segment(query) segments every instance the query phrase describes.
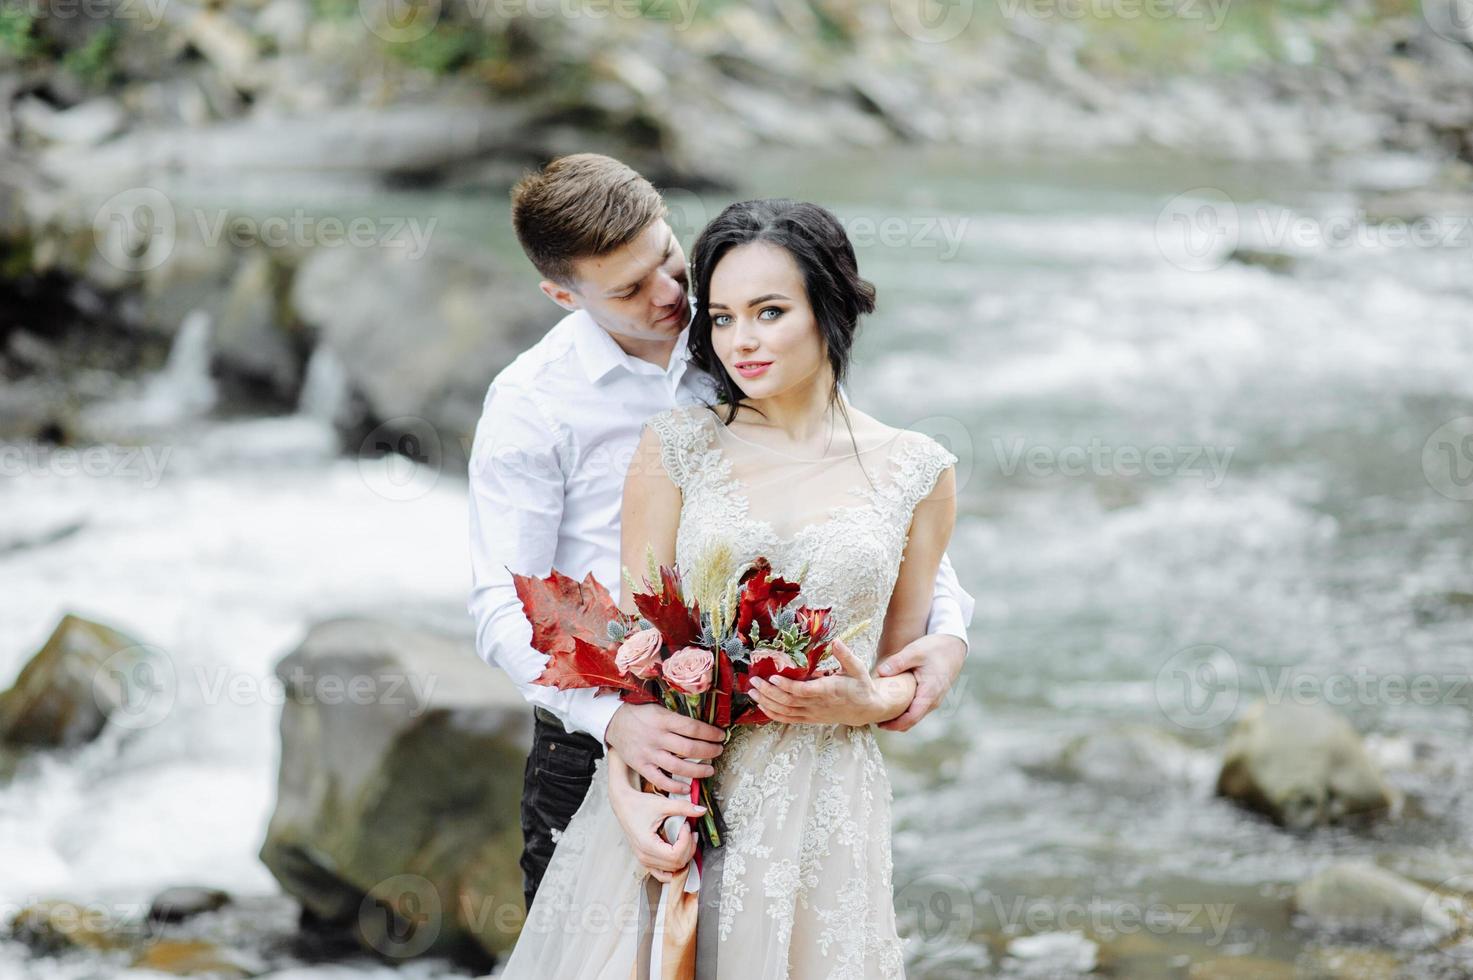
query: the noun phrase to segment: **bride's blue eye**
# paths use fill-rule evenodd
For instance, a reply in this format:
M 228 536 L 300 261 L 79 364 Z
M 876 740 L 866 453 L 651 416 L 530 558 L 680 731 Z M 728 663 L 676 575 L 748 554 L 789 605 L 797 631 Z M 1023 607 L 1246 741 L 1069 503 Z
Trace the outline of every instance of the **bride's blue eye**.
M 775 319 L 782 314 L 782 310 L 775 307 L 767 307 L 759 312 L 759 319 L 764 318 L 771 320 Z M 768 312 L 776 314 L 774 317 L 765 317 Z
M 713 326 L 725 326 L 730 317 L 726 314 L 717 314 L 711 317 Z

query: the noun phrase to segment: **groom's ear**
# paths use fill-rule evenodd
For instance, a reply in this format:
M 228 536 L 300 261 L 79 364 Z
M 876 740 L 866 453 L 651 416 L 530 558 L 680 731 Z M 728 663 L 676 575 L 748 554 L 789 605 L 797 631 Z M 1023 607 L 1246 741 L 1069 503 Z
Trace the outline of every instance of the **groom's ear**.
M 582 304 L 576 294 L 567 287 L 552 280 L 545 279 L 540 282 L 540 289 L 554 302 L 566 310 L 573 311 L 581 308 Z

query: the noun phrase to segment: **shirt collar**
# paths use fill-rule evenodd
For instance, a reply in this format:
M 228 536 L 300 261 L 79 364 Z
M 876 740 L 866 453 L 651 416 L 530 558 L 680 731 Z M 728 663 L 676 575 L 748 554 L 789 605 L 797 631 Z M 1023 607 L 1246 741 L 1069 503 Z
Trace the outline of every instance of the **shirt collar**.
M 658 366 L 627 354 L 603 328 L 599 326 L 585 310 L 579 309 L 571 313 L 574 345 L 581 364 L 590 382 L 596 384 L 613 371 L 621 368 L 627 372 L 649 374 L 656 373 L 667 374 L 675 370 L 676 364 L 688 362 L 690 358 L 688 345 L 689 323 L 677 338 L 669 370 L 661 370 Z

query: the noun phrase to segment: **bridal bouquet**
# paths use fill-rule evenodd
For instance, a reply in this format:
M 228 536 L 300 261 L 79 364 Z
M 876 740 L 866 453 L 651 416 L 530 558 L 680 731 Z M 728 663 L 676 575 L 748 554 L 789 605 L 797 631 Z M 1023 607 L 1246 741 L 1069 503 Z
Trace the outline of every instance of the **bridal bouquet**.
M 738 569 L 728 550 L 718 548 L 690 570 L 655 566 L 652 552 L 647 555 L 647 573 L 641 589 L 625 569 L 625 581 L 638 614 L 624 615 L 591 573 L 581 583 L 554 570 L 546 578 L 512 575 L 532 632 L 532 646 L 550 657 L 544 672 L 535 682 L 563 689 L 596 687 L 634 703 L 660 703 L 677 712 L 729 731 L 732 726 L 769 722 L 751 694 L 752 679 L 782 676 L 798 680 L 810 678 L 836 638 L 830 608 L 795 607 L 806 565 L 793 582 L 776 575 L 763 556 Z M 695 827 L 702 844 L 721 847 L 726 829 L 712 793 L 701 779 L 692 780 L 691 801 L 707 808 Z M 865 628 L 859 623 L 837 639 L 845 640 Z

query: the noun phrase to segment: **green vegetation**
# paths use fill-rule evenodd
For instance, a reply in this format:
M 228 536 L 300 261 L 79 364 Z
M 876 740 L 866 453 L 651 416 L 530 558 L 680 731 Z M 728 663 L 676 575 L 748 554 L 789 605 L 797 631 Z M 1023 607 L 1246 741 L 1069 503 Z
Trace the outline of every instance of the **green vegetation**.
M 646 19 L 657 22 L 668 22 L 678 20 L 682 15 L 683 4 L 692 2 L 692 0 L 639 0 L 639 14 Z M 723 8 L 741 6 L 741 0 L 695 0 L 691 13 L 693 21 L 708 21 Z
M 18 61 L 27 61 L 45 58 L 59 58 L 62 66 L 86 86 L 97 89 L 103 88 L 113 81 L 115 74 L 113 61 L 120 35 L 117 26 L 108 25 L 95 30 L 83 44 L 65 52 L 59 51 L 56 43 L 44 36 L 38 28 L 44 21 L 29 11 L 15 6 L 0 6 L 0 54 Z
M 62 60 L 63 67 L 75 76 L 86 86 L 96 89 L 104 88 L 113 80 L 114 72 L 113 56 L 116 51 L 119 39 L 118 28 L 109 25 L 94 32 L 84 44 L 67 52 Z
M 442 20 L 424 37 L 409 41 L 388 44 L 387 49 L 392 55 L 412 66 L 442 75 L 465 69 L 474 69 L 483 73 L 505 64 L 508 60 L 509 46 L 505 35 L 488 32 L 477 25 L 466 25 Z
M 326 21 L 344 20 L 358 16 L 359 7 L 356 0 L 311 0 L 311 8 L 315 19 Z
M 33 31 L 35 19 L 31 13 L 18 7 L 0 6 L 0 54 L 7 54 L 19 59 L 31 56 L 39 46 Z

